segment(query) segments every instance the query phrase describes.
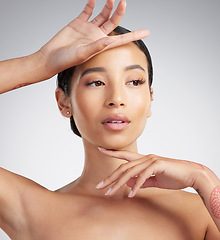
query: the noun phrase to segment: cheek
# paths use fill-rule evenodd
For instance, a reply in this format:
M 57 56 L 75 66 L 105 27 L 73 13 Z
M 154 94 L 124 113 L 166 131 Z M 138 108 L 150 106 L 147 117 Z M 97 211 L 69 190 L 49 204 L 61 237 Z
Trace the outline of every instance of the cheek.
M 131 116 L 132 116 L 134 122 L 133 126 L 135 130 L 136 132 L 137 130 L 137 135 L 140 136 L 144 129 L 147 121 L 147 117 L 150 115 L 151 111 L 151 103 L 149 94 L 146 93 L 146 90 L 143 94 L 139 94 L 133 97 L 133 99 L 131 99 L 129 105 L 131 106 L 130 110 L 132 114 Z
M 72 103 L 73 113 L 73 117 L 78 128 L 82 136 L 89 133 L 90 130 L 91 132 L 92 127 L 96 121 L 94 121 L 97 117 L 98 111 L 99 113 L 100 104 L 100 100 L 96 95 L 89 93 L 86 91 L 78 91 L 74 93 L 74 97 Z
M 150 109 L 151 104 L 150 99 L 150 97 L 146 90 L 138 93 L 137 94 L 133 94 L 129 99 L 128 105 L 130 106 L 129 108 L 134 111 L 135 116 L 139 119 L 143 118 L 143 117 L 147 116 Z

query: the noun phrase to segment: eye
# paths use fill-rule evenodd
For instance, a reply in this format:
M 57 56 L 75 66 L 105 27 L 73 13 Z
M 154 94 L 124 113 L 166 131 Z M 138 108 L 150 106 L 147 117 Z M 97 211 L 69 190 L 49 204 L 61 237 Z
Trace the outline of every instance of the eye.
M 104 85 L 104 83 L 100 81 L 92 81 L 92 82 L 85 84 L 88 86 L 95 86 L 96 87 Z
M 137 86 L 140 85 L 144 84 L 146 81 L 146 80 L 139 79 L 137 80 L 133 80 L 127 83 L 129 85 Z

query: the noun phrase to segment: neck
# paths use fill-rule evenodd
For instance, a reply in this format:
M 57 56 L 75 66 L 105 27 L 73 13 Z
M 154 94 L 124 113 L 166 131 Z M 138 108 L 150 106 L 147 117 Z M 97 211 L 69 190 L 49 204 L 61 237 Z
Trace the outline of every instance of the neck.
M 105 194 L 109 187 L 102 190 L 100 189 L 96 189 L 96 185 L 103 180 L 113 173 L 121 164 L 127 162 L 126 160 L 118 159 L 107 156 L 99 151 L 97 147 L 93 145 L 84 139 L 83 138 L 83 142 L 85 151 L 85 157 L 84 168 L 81 176 L 77 179 L 76 183 L 76 187 L 81 193 L 85 193 L 87 195 L 99 197 L 107 197 L 103 194 Z M 117 193 L 110 198 L 115 199 L 126 198 L 130 190 L 130 188 L 125 185 L 116 192 Z M 126 150 L 134 152 L 137 152 L 137 145 L 136 141 L 128 146 L 119 150 Z

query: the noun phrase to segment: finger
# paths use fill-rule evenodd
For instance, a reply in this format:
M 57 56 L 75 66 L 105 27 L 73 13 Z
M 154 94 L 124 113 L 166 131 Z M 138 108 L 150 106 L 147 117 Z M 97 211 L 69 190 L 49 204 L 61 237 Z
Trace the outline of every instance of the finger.
M 83 21 L 88 21 L 88 20 L 91 16 L 92 15 L 95 4 L 95 1 L 97 0 L 88 0 L 88 1 L 85 7 L 78 17 L 80 19 Z
M 136 182 L 134 186 L 129 194 L 129 197 L 134 197 L 137 192 L 140 188 L 153 187 L 159 187 L 158 182 L 157 184 L 156 176 L 154 175 L 161 174 L 164 170 L 162 166 L 159 162 L 153 162 L 150 166 L 144 169 L 138 176 L 136 180 Z
M 117 151 L 104 149 L 99 147 L 99 150 L 106 155 L 116 158 L 125 160 L 130 161 L 136 160 L 141 158 L 145 156 L 143 155 L 129 151 L 121 150 Z
M 154 187 L 158 187 L 157 183 L 156 178 L 155 176 L 151 176 L 150 178 L 145 180 L 145 181 L 141 186 L 140 188 Z M 129 187 L 134 188 L 135 185 L 138 178 L 139 177 L 135 177 L 130 179 L 129 179 L 127 183 L 125 184 Z
M 143 162 L 143 160 L 139 159 L 141 160 L 138 160 L 131 162 L 123 164 L 122 164 L 109 176 L 104 180 L 97 185 L 96 188 L 101 189 L 102 189 L 108 186 L 114 182 L 119 179 L 120 176 L 130 168 L 132 168 L 134 166 Z
M 95 18 L 91 21 L 94 24 L 98 26 L 100 26 L 108 20 L 110 16 L 114 6 L 114 0 L 107 0 L 106 4 L 100 14 Z
M 154 187 L 159 187 L 158 182 L 157 184 L 156 176 L 152 176 L 148 179 L 146 179 L 146 181 L 142 184 L 141 188 Z
M 125 12 L 126 2 L 125 0 L 121 0 L 116 10 L 113 14 L 111 18 L 100 27 L 103 32 L 107 35 L 115 29 L 119 24 L 121 20 L 124 15 Z
M 121 46 L 122 45 L 128 44 L 128 43 L 142 39 L 150 35 L 150 33 L 149 31 L 144 29 L 145 30 L 139 30 L 128 33 L 115 36 L 114 37 L 115 41 L 110 44 L 107 48 L 108 49 L 109 49 Z
M 129 179 L 126 183 L 127 186 L 131 188 L 133 188 L 136 182 L 137 177 L 136 177 Z
M 139 175 L 136 179 L 134 186 L 133 186 L 131 191 L 128 196 L 131 198 L 135 196 L 137 192 L 140 188 L 153 187 L 155 187 L 156 183 L 155 185 L 155 180 L 156 180 L 155 176 L 153 177 L 149 176 L 150 172 L 146 170 L 139 174 Z
M 107 191 L 106 195 L 111 196 L 118 190 L 127 183 L 129 179 L 134 177 L 141 173 L 145 167 L 145 164 L 141 163 L 141 164 L 136 165 L 130 168 L 123 173 L 115 184 L 111 187 L 111 191 Z

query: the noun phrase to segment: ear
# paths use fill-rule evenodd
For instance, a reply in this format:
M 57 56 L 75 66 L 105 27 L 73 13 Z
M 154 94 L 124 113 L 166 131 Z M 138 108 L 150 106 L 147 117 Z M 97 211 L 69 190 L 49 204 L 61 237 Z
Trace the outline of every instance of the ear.
M 150 100 L 153 101 L 154 100 L 153 95 L 153 88 L 150 88 Z M 147 117 L 148 119 L 152 114 L 151 109 L 151 105 L 150 103 L 149 111 Z
M 68 118 L 72 116 L 71 104 L 70 103 L 64 92 L 61 88 L 57 88 L 55 91 L 55 96 L 57 101 L 58 107 L 60 111 L 63 116 Z M 68 113 L 69 111 L 69 115 Z

